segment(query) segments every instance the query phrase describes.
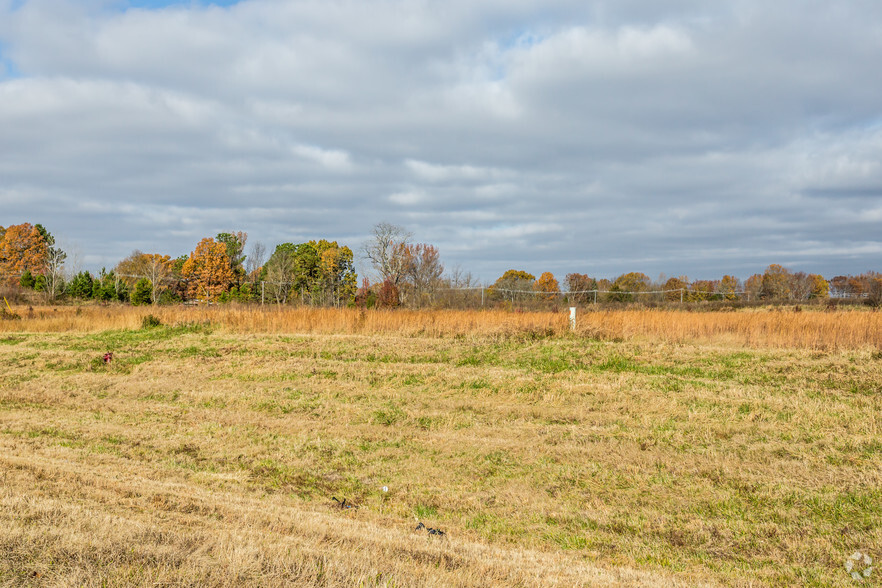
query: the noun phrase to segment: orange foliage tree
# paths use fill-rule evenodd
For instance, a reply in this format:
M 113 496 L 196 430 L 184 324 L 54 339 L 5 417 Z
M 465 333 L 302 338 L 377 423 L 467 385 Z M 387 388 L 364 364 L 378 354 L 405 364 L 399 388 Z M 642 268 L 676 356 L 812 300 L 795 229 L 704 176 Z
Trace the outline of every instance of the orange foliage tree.
M 665 299 L 669 301 L 676 301 L 678 302 L 684 299 L 684 295 L 689 286 L 689 282 L 688 277 L 684 276 L 672 277 L 667 280 L 663 286 Z
M 18 225 L 13 225 L 6 228 L 0 241 L 0 273 L 10 281 L 17 283 L 20 275 L 27 271 L 37 275 L 45 272 L 48 253 L 48 245 L 45 238 L 38 228 L 28 223 Z
M 183 265 L 182 270 L 182 277 L 188 281 L 188 296 L 208 302 L 216 301 L 220 295 L 228 290 L 235 277 L 227 253 L 227 246 L 223 243 L 207 237 L 200 242 Z
M 561 290 L 558 283 L 552 272 L 543 272 L 536 281 L 534 286 L 537 291 L 544 293 L 540 295 L 542 299 L 549 301 L 554 300 Z

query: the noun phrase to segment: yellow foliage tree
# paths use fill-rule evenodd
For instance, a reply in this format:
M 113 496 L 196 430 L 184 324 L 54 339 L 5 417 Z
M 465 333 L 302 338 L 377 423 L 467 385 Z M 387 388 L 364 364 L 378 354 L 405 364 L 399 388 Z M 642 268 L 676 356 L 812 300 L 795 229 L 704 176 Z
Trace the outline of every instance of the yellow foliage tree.
M 235 277 L 229 261 L 226 245 L 211 238 L 203 238 L 182 267 L 182 277 L 188 281 L 188 296 L 207 302 L 216 301 L 220 295 L 228 290 Z
M 163 282 L 167 281 L 173 275 L 172 261 L 168 255 L 154 254 L 147 254 L 136 250 L 132 254 L 117 265 L 116 271 L 132 289 L 141 278 L 149 281 L 151 285 L 151 300 L 154 305 L 158 304 L 159 294 L 163 287 Z
M 792 274 L 788 269 L 778 264 L 772 264 L 767 267 L 762 277 L 762 281 L 761 296 L 766 299 L 773 300 L 784 300 L 791 298 L 791 291 L 790 282 Z
M 733 300 L 737 298 L 738 282 L 737 278 L 731 275 L 724 275 L 719 284 L 718 291 L 726 300 Z
M 812 274 L 808 276 L 811 281 L 811 289 L 810 298 L 827 298 L 829 295 L 829 282 L 820 275 L 816 274 Z
M 42 233 L 34 226 L 29 223 L 24 223 L 7 227 L 0 242 L 0 273 L 11 282 L 17 282 L 20 275 L 27 271 L 37 275 L 45 272 L 48 253 L 48 245 Z

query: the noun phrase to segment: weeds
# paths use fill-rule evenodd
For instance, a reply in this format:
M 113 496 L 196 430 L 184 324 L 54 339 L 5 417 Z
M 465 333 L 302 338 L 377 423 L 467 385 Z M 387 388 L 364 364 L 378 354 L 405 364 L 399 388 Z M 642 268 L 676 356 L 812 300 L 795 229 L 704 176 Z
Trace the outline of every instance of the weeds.
M 852 308 L 827 311 L 803 309 L 800 313 L 768 312 L 760 308 L 746 308 L 731 312 L 692 312 L 658 309 L 594 311 L 589 307 L 579 314 L 577 331 L 570 332 L 567 315 L 555 312 L 511 313 L 497 310 L 479 311 L 366 311 L 355 309 L 269 307 L 160 307 L 147 314 L 139 307 L 61 307 L 31 311 L 25 319 L 0 321 L 0 331 L 57 332 L 81 332 L 118 331 L 139 328 L 147 332 L 159 332 L 166 337 L 186 332 L 211 332 L 216 329 L 234 333 L 301 333 L 397 335 L 407 337 L 452 337 L 464 340 L 475 337 L 520 345 L 576 336 L 584 342 L 622 342 L 638 336 L 675 343 L 709 341 L 760 348 L 785 348 L 827 350 L 873 348 L 882 350 L 882 313 Z M 464 357 L 463 362 L 481 362 L 484 358 Z

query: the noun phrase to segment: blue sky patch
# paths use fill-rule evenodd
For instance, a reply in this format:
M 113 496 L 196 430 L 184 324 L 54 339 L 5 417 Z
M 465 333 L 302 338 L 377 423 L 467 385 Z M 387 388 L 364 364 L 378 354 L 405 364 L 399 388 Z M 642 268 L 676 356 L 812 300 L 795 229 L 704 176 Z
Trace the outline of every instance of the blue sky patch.
M 4 47 L 2 43 L 0 43 L 0 80 L 21 77 L 21 73 L 16 64 L 4 52 Z

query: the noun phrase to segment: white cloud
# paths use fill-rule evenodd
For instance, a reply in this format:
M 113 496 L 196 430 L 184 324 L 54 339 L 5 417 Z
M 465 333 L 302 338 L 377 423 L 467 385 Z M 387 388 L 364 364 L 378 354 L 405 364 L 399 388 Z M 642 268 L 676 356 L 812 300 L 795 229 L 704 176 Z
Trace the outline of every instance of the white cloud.
M 432 182 L 443 182 L 464 180 L 469 181 L 479 181 L 513 176 L 511 172 L 505 170 L 467 165 L 441 165 L 410 159 L 405 161 L 405 165 L 417 178 Z
M 318 147 L 306 145 L 294 145 L 291 150 L 296 155 L 319 164 L 329 169 L 337 171 L 345 171 L 351 169 L 351 163 L 349 154 L 342 150 L 324 149 Z
M 426 200 L 427 196 L 424 192 L 417 190 L 412 191 L 398 192 L 390 195 L 388 198 L 392 203 L 404 206 L 412 206 L 420 203 Z
M 592 29 L 580 26 L 566 29 L 538 42 L 525 47 L 517 46 L 511 50 L 509 59 L 513 77 L 540 80 L 552 78 L 564 78 L 572 76 L 605 74 L 616 76 L 633 74 L 635 69 L 644 70 L 648 67 L 657 67 L 671 61 L 689 56 L 693 49 L 693 43 L 686 33 L 666 25 L 658 25 L 647 29 L 625 26 L 613 31 Z

